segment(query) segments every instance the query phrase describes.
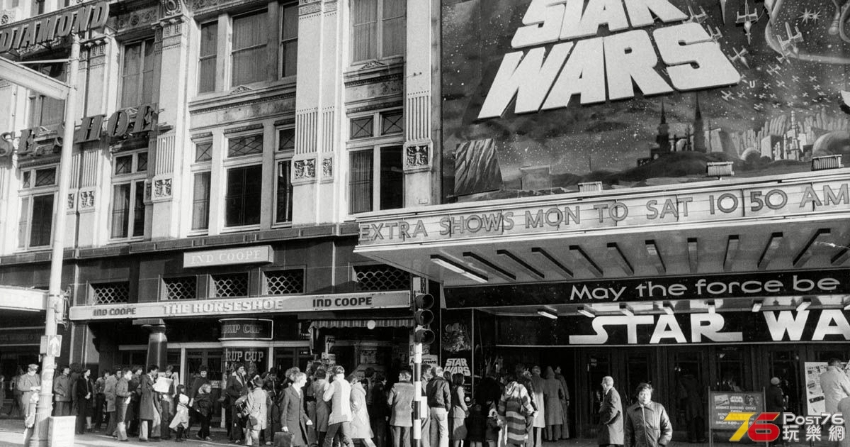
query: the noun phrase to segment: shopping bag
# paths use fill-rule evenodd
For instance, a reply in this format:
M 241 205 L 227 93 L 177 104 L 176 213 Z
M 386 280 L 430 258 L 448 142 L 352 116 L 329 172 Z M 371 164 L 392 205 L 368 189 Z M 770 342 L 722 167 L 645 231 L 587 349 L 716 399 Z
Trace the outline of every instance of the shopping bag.
M 274 436 L 274 447 L 292 447 L 292 434 L 288 432 L 276 432 Z

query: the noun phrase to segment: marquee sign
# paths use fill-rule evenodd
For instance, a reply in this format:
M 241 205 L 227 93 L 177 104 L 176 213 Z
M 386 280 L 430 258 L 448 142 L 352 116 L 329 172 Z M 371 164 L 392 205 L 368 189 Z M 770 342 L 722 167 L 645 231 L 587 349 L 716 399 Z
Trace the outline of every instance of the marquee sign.
M 246 319 L 225 319 L 219 320 L 221 327 L 221 336 L 218 340 L 271 340 L 273 337 L 273 320 L 263 319 Z
M 498 317 L 498 339 L 506 341 L 502 346 L 551 345 L 589 346 L 598 345 L 634 345 L 781 342 L 850 342 L 850 324 L 847 313 L 839 308 L 807 311 L 766 311 L 755 314 L 747 312 L 640 315 L 631 316 L 563 317 L 548 324 L 542 323 L 540 318 Z
M 658 300 L 744 298 L 815 295 L 850 294 L 850 269 L 839 270 L 779 271 L 775 272 L 713 275 L 673 276 L 633 279 L 590 280 L 512 285 L 464 287 L 451 287 L 444 290 L 447 309 L 533 305 L 586 304 L 609 302 L 649 301 Z
M 482 209 L 478 212 L 471 212 L 467 209 L 447 208 L 443 210 L 423 213 L 419 216 L 385 220 L 366 218 L 360 220 L 359 242 L 361 246 L 441 241 L 527 235 L 558 234 L 602 229 L 707 222 L 725 219 L 752 219 L 783 216 L 809 216 L 840 211 L 850 211 L 850 181 L 793 181 L 789 179 L 784 182 L 698 190 L 691 192 L 681 189 L 678 193 L 662 192 L 580 199 L 572 198 L 556 199 L 532 205 L 519 201 L 500 204 L 498 208 Z
M 838 106 L 850 71 L 850 10 L 834 0 L 793 0 L 757 2 L 750 0 L 441 0 L 442 169 L 444 202 L 490 200 L 578 192 L 580 183 L 601 183 L 605 190 L 691 183 L 705 180 L 709 163 L 730 163 L 736 177 L 777 176 L 810 170 L 814 156 L 842 156 L 846 167 L 850 153 L 850 122 Z
M 315 311 L 342 311 L 387 308 L 407 308 L 410 304 L 409 292 L 403 291 L 381 292 L 317 295 L 281 296 L 266 296 L 254 298 L 213 299 L 205 300 L 182 300 L 178 302 L 151 302 L 109 305 L 73 306 L 70 310 L 70 320 L 75 321 L 128 319 L 183 317 L 204 317 L 230 315 L 306 312 Z
M 109 2 L 103 1 L 73 8 L 66 8 L 55 14 L 39 16 L 32 20 L 14 22 L 8 26 L 0 27 L 0 53 L 24 49 L 33 45 L 49 43 L 55 39 L 66 37 L 72 34 L 79 34 L 94 29 L 100 28 L 106 24 L 109 16 Z

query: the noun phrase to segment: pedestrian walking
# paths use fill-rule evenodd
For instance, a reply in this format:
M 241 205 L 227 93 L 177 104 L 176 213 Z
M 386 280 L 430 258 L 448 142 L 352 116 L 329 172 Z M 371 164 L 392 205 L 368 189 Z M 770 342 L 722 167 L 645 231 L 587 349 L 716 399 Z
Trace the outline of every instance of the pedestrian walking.
M 599 411 L 598 444 L 601 447 L 618 447 L 623 445 L 624 441 L 624 430 L 623 426 L 624 418 L 621 399 L 619 393 L 614 387 L 614 379 L 609 376 L 604 376 L 601 384 L 603 392 L 602 400 Z
M 325 401 L 329 402 L 330 412 L 328 424 L 328 430 L 324 440 L 323 447 L 330 447 L 334 444 L 335 440 L 347 447 L 354 447 L 350 435 L 350 423 L 352 419 L 351 402 L 351 387 L 349 383 L 345 378 L 345 370 L 342 366 L 336 365 L 331 370 L 332 380 L 322 396 Z
M 37 373 L 38 368 L 38 364 L 29 364 L 28 369 L 26 374 L 20 376 L 15 387 L 21 392 L 22 411 L 25 416 L 29 414 L 29 408 L 34 405 L 31 401 L 32 394 L 38 394 L 41 388 L 40 379 Z
M 627 409 L 624 424 L 624 441 L 626 447 L 651 447 L 666 446 L 672 438 L 673 430 L 668 414 L 662 405 L 651 400 L 653 390 L 652 386 L 646 383 L 640 383 L 636 391 L 638 402 Z
M 240 412 L 240 406 L 241 402 L 245 402 L 248 398 L 240 399 L 249 394 L 249 388 L 246 382 L 245 369 L 242 364 L 236 363 L 233 366 L 233 372 L 227 382 L 226 392 L 231 404 L 231 416 L 232 424 L 230 434 L 230 441 L 238 444 L 243 442 L 245 438 L 244 427 L 245 427 L 243 418 Z
M 139 389 L 140 389 L 139 417 L 140 423 L 139 440 L 143 442 L 149 440 L 149 438 L 159 438 L 161 419 L 158 408 L 157 393 L 153 390 L 155 381 L 158 376 L 158 365 L 149 365 L 147 374 L 141 376 Z
M 368 401 L 369 392 L 367 395 L 367 406 L 374 435 L 374 441 L 378 447 L 387 447 L 387 438 L 389 413 L 386 401 L 387 388 L 386 387 L 386 377 L 380 372 L 374 373 L 374 380 L 371 387 L 371 394 L 372 402 Z
M 160 428 L 161 432 L 161 439 L 166 440 L 170 439 L 170 425 L 174 410 L 174 405 L 173 396 L 175 393 L 176 387 L 179 383 L 179 375 L 173 371 L 174 369 L 173 365 L 167 365 L 165 372 L 163 377 L 158 378 L 155 387 L 158 395 L 161 420 Z
M 308 428 L 312 423 L 305 412 L 303 403 L 304 395 L 303 389 L 306 384 L 306 374 L 299 372 L 293 376 L 294 381 L 283 392 L 280 418 L 282 431 L 290 436 L 290 447 L 303 447 L 308 445 Z
M 431 421 L 431 415 L 430 410 L 427 404 L 427 391 L 428 385 L 433 377 L 433 368 L 428 364 L 421 364 L 420 383 L 421 393 L 420 402 L 414 402 L 414 406 L 418 403 L 422 406 L 420 413 L 421 421 L 421 437 L 420 441 L 421 447 L 431 447 L 431 439 L 430 435 Z
M 312 389 L 312 393 L 315 397 L 316 401 L 316 416 L 314 425 L 317 435 L 317 446 L 323 446 L 325 437 L 328 430 L 328 423 L 330 412 L 330 407 L 327 401 L 324 400 L 323 395 L 329 385 L 327 378 L 327 371 L 323 368 L 318 368 L 315 373 L 315 379 L 310 386 Z
M 87 431 L 91 431 L 91 418 L 93 403 L 93 396 L 94 388 L 91 379 L 91 368 L 86 368 L 81 373 L 76 382 L 75 390 L 77 406 L 76 407 L 76 434 L 83 434 Z
M 770 386 L 766 392 L 766 397 L 765 408 L 766 412 L 772 412 L 779 413 L 779 417 L 774 420 L 774 424 L 778 426 L 781 432 L 784 424 L 783 419 L 783 412 L 785 411 L 786 401 L 784 393 L 780 385 L 781 381 L 778 377 L 773 377 L 770 381 Z M 785 442 L 778 438 L 776 441 L 769 443 L 771 445 L 781 444 Z
M 413 418 L 412 417 L 412 410 L 414 402 L 415 391 L 411 379 L 411 372 L 406 369 L 402 369 L 399 374 L 399 381 L 393 385 L 389 393 L 387 400 L 388 407 L 390 408 L 390 424 L 393 444 L 393 447 L 411 447 Z
M 22 397 L 23 393 L 17 387 L 18 380 L 25 374 L 19 365 L 16 369 L 16 374 L 9 383 L 9 387 L 12 392 L 13 400 L 9 410 L 6 415 L 10 418 L 13 411 L 17 411 L 18 416 L 25 416 L 23 408 Z
M 190 432 L 193 421 L 200 423 L 200 417 L 194 409 L 194 399 L 203 385 L 211 383 L 208 377 L 208 369 L 206 365 L 201 365 L 188 390 L 188 395 L 189 401 L 188 405 L 189 417 L 189 421 L 185 431 L 186 438 L 190 437 Z M 230 411 L 229 398 L 225 392 L 226 401 L 224 406 L 227 410 L 228 418 L 229 420 Z M 229 424 L 227 426 L 228 437 L 229 436 L 231 428 Z
M 548 441 L 556 441 L 561 439 L 564 419 L 562 402 L 566 399 L 566 393 L 562 386 L 561 381 L 556 378 L 554 370 L 550 367 L 547 367 L 542 385 L 542 389 L 546 424 L 546 434 L 545 439 Z
M 543 430 L 546 428 L 545 401 L 544 390 L 545 381 L 541 375 L 541 367 L 534 365 L 531 370 L 531 382 L 533 386 L 532 395 L 532 400 L 536 408 L 537 412 L 533 422 L 533 431 L 530 435 L 528 447 L 542 447 Z M 533 433 L 533 439 L 530 437 Z
M 267 427 L 261 434 L 261 443 L 271 446 L 274 442 L 274 433 L 281 431 L 281 419 L 280 415 L 281 401 L 282 397 L 278 392 L 276 382 L 276 374 L 269 372 L 263 380 L 263 387 L 267 396 Z
M 246 427 L 247 431 L 246 440 L 246 445 L 253 446 L 259 446 L 260 438 L 259 440 L 260 432 L 266 428 L 267 424 L 267 399 L 268 397 L 262 387 L 263 383 L 262 379 L 257 374 L 249 383 L 250 390 L 247 396 L 248 415 Z
M 116 398 L 115 405 L 116 427 L 116 437 L 119 441 L 128 442 L 127 425 L 127 415 L 132 399 L 132 393 L 130 390 L 130 384 L 133 374 L 130 369 L 124 368 L 121 372 L 121 376 L 117 382 L 115 390 Z
M 180 384 L 176 387 L 173 400 L 176 404 L 174 415 L 168 428 L 176 432 L 175 437 L 175 442 L 184 442 L 186 438 L 185 432 L 189 425 L 189 398 L 185 393 L 186 390 L 184 385 Z
M 107 420 L 106 434 L 110 436 L 114 435 L 117 426 L 116 415 L 116 387 L 118 379 L 121 374 L 121 370 L 119 368 L 113 375 L 111 371 L 107 371 L 107 376 L 104 382 L 104 392 L 105 408 Z
M 54 378 L 53 387 L 54 403 L 53 416 L 67 416 L 71 414 L 71 407 L 73 399 L 71 388 L 70 374 L 71 370 L 69 366 L 62 366 L 60 375 Z
M 570 395 L 566 380 L 561 371 L 561 367 L 559 366 L 554 369 L 556 379 L 561 383 L 562 388 L 564 391 L 565 399 L 561 401 L 563 413 L 563 422 L 560 439 L 570 439 L 569 422 L 569 415 L 568 411 L 570 403 Z
M 456 373 L 452 375 L 451 396 L 451 437 L 453 447 L 462 447 L 463 441 L 467 439 L 468 431 L 466 425 L 466 420 L 469 410 L 465 402 L 464 377 L 463 373 Z
M 431 416 L 430 439 L 430 445 L 433 447 L 449 447 L 449 434 L 448 411 L 451 404 L 451 392 L 449 383 L 445 379 L 443 369 L 438 366 L 432 368 L 432 379 L 429 381 L 426 389 L 427 401 Z
M 825 405 L 825 411 L 830 414 L 838 412 L 838 403 L 843 399 L 850 396 L 850 378 L 843 372 L 841 359 L 833 358 L 828 361 L 828 367 L 826 371 L 820 375 L 819 380 L 824 395 Z
M 507 383 L 498 405 L 498 414 L 502 421 L 507 440 L 507 445 L 521 446 L 525 446 L 527 440 L 529 435 L 529 428 L 527 422 L 527 418 L 534 417 L 536 411 L 532 405 L 530 396 L 525 386 L 518 381 L 515 373 L 509 373 L 505 376 Z
M 474 403 L 470 408 L 469 415 L 466 420 L 467 434 L 466 440 L 469 446 L 470 447 L 483 447 L 486 440 L 485 436 L 487 428 L 488 408 L 478 403 Z
M 106 416 L 105 411 L 105 381 L 109 374 L 107 370 L 102 375 L 95 380 L 94 385 L 94 398 L 92 412 L 93 431 L 99 432 L 101 428 L 103 421 Z
M 128 390 L 130 393 L 131 399 L 127 408 L 126 417 L 127 431 L 129 436 L 137 436 L 139 433 L 139 417 L 141 393 L 140 386 L 141 378 L 143 371 L 143 366 L 134 366 L 132 369 L 132 374 L 128 383 Z
M 212 416 L 213 404 L 211 397 L 211 385 L 208 383 L 201 386 L 194 400 L 193 405 L 200 424 L 200 428 L 196 435 L 196 439 L 210 441 L 210 420 Z
M 351 387 L 350 400 L 352 417 L 351 424 L 351 432 L 350 436 L 352 441 L 359 440 L 368 447 L 376 447 L 372 440 L 373 434 L 370 424 L 370 419 L 366 402 L 366 392 L 359 377 L 355 374 L 349 374 L 348 381 Z

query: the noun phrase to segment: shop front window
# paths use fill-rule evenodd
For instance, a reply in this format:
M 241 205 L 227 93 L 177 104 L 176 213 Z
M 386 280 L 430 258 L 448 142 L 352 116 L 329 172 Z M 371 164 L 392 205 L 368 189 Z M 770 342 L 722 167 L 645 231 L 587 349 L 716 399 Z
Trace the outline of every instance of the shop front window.
M 715 360 L 716 376 L 718 381 L 715 386 L 715 390 L 724 391 L 739 392 L 747 390 L 747 384 L 742 381 L 744 377 L 744 368 L 743 353 L 737 348 L 732 347 L 730 348 L 722 348 L 717 351 Z

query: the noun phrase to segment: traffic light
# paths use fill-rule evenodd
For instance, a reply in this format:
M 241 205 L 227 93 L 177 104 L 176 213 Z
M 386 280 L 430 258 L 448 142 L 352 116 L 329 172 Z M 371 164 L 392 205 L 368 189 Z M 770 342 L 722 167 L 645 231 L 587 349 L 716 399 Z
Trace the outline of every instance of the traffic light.
M 416 294 L 413 300 L 412 307 L 415 325 L 414 332 L 414 343 L 430 344 L 435 341 L 435 333 L 430 329 L 430 325 L 434 320 L 434 314 L 430 309 L 435 305 L 435 300 L 433 296 L 429 294 Z

